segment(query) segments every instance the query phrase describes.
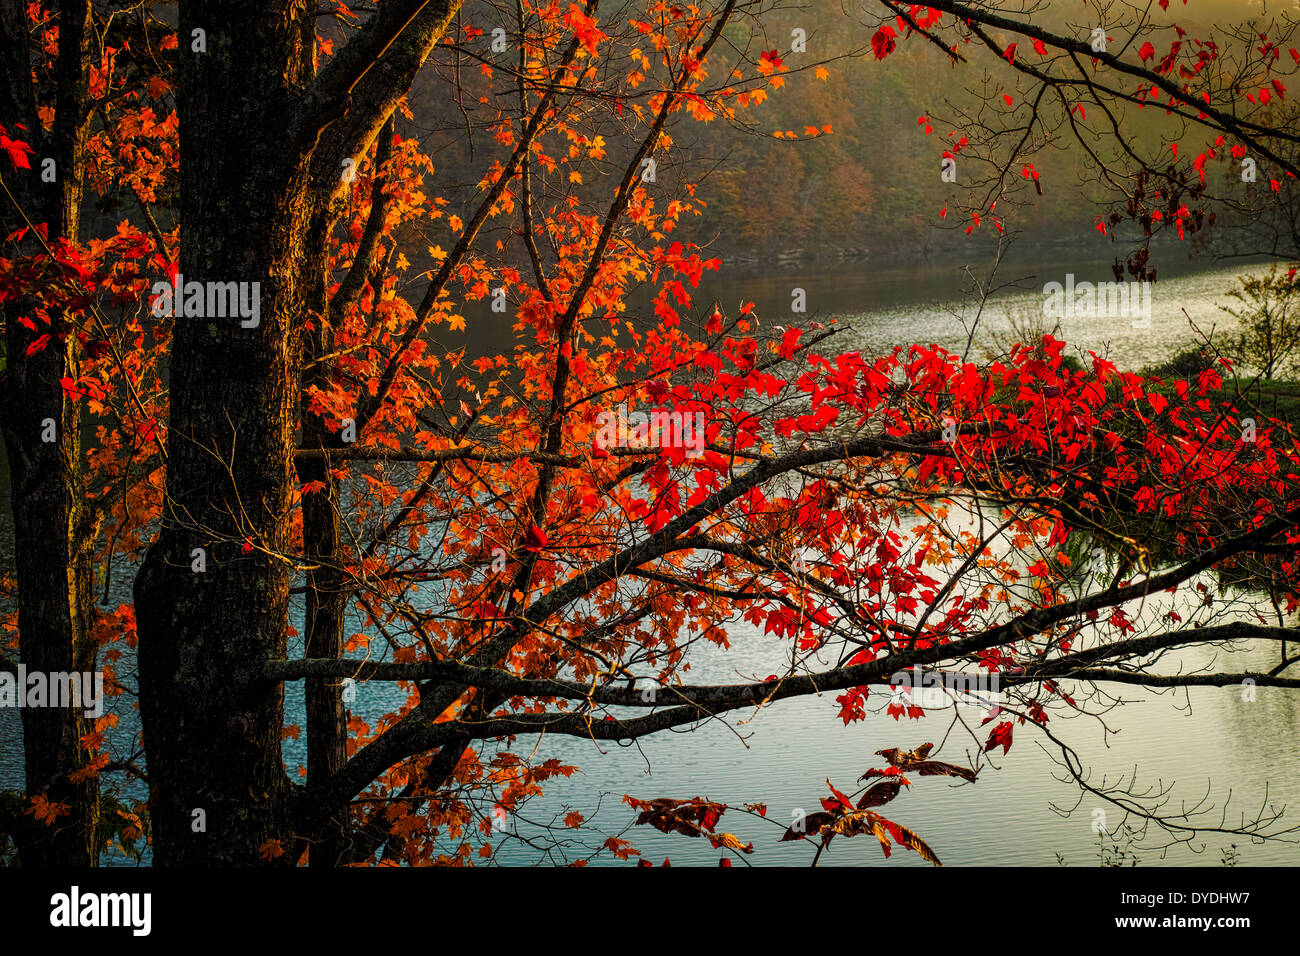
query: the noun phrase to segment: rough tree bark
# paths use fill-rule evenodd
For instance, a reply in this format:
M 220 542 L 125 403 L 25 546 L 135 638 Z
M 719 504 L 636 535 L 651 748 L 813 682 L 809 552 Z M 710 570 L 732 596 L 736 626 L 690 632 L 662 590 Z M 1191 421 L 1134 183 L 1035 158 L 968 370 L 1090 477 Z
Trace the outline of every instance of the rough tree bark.
M 27 349 L 38 335 L 15 320 L 31 311 L 32 301 L 21 299 L 5 304 L 7 365 L 0 389 L 3 436 L 10 469 L 19 609 L 19 654 L 29 672 L 94 672 L 96 653 L 91 641 L 93 517 L 84 502 L 79 404 L 62 389 L 60 378 L 78 376 L 78 342 L 69 334 L 28 356 Z M 0 222 L 4 235 L 30 225 L 45 224 L 51 244 L 61 236 L 76 241 L 81 221 L 82 169 L 89 114 L 86 107 L 91 7 L 89 0 L 66 0 L 58 5 L 59 42 L 54 125 L 47 133 L 37 117 L 25 3 L 3 0 L 0 4 L 1 105 L 7 122 L 22 123 L 35 152 L 33 168 L 5 176 L 10 185 Z M 85 765 L 88 755 L 80 740 L 91 728 L 81 709 L 56 707 L 22 709 L 26 793 L 65 805 L 69 812 L 50 826 L 25 818 L 17 839 L 23 866 L 95 866 L 98 860 L 98 783 L 94 777 L 74 783 L 68 775 Z M 46 247 L 31 230 L 15 251 L 20 256 L 44 252 Z M 54 182 L 42 182 L 45 159 L 54 159 Z
M 261 676 L 264 663 L 285 653 L 290 585 L 295 569 L 288 559 L 294 440 L 301 380 L 303 319 L 319 305 L 327 239 L 341 189 L 340 160 L 358 155 L 373 139 L 460 4 L 414 0 L 386 4 L 315 78 L 312 73 L 316 7 L 301 0 L 252 0 L 235 4 L 207 0 L 181 3 L 178 99 L 181 145 L 181 272 L 186 282 L 260 282 L 259 325 L 244 329 L 238 318 L 177 318 L 173 347 L 167 495 L 162 527 L 136 580 L 142 718 L 151 778 L 155 860 L 160 865 L 257 863 L 287 841 L 293 790 L 281 763 L 282 686 Z M 194 572 L 195 549 L 202 549 L 207 571 Z M 202 30 L 207 51 L 197 52 L 195 30 Z M 295 854 L 283 854 L 277 862 L 296 863 Z
M 259 678 L 259 663 L 285 648 L 289 588 L 293 569 L 280 555 L 287 551 L 297 363 L 295 325 L 300 318 L 309 208 L 304 154 L 286 147 L 284 121 L 309 77 L 315 26 L 308 3 L 261 0 L 236 4 L 202 0 L 181 4 L 177 98 L 180 121 L 180 272 L 185 281 L 260 283 L 258 325 L 245 328 L 239 317 L 175 319 L 167 491 L 162 527 L 136 579 L 142 720 L 151 778 L 155 860 L 159 865 L 255 863 L 260 847 L 281 836 L 290 789 L 281 764 L 282 688 Z

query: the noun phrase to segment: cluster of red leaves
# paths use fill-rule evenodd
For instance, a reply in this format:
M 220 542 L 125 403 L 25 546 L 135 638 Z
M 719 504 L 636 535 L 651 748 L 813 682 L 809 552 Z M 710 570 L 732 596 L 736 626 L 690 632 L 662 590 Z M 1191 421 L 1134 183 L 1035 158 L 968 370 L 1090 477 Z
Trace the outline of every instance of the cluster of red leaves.
M 891 766 L 884 769 L 870 769 L 859 779 L 876 781 L 866 786 L 856 801 L 826 781 L 832 796 L 820 799 L 822 810 L 799 816 L 783 834 L 779 842 L 802 840 L 816 841 L 823 852 L 837 835 L 849 838 L 862 833 L 876 836 L 886 859 L 892 854 L 892 841 L 912 850 L 928 862 L 941 866 L 938 856 L 914 831 L 874 811 L 899 796 L 902 787 L 912 786 L 902 772 L 911 771 L 923 776 L 956 776 L 974 782 L 976 774 L 966 768 L 927 758 L 934 745 L 928 742 L 910 753 L 894 749 L 877 752 L 885 757 Z M 748 853 L 754 851 L 753 842 L 746 844 L 730 833 L 717 833 L 715 827 L 730 806 L 696 797 L 689 800 L 666 798 L 646 800 L 625 796 L 623 801 L 640 812 L 635 823 L 652 826 L 661 831 L 708 839 L 713 846 Z M 742 811 L 765 819 L 767 810 L 764 804 L 745 805 Z M 724 856 L 722 865 L 731 865 Z

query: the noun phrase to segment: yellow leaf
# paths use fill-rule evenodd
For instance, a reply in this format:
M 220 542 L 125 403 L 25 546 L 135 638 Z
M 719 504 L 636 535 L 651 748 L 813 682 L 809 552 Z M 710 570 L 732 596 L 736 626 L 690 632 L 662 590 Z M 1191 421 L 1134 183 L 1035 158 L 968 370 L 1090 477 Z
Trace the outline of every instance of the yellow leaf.
M 715 847 L 723 847 L 745 853 L 752 853 L 754 850 L 753 843 L 744 844 L 733 834 L 724 832 L 724 833 L 710 835 L 709 839 Z
M 829 72 L 825 67 L 819 66 L 815 68 L 815 75 L 817 79 L 824 81 L 828 81 L 829 77 Z

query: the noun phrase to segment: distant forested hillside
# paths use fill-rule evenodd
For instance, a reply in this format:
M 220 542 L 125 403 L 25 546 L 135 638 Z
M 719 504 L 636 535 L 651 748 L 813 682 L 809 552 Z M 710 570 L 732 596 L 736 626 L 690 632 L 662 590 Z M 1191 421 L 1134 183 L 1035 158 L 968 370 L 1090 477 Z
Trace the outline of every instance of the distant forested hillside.
M 1112 117 L 1089 113 L 1086 95 L 1069 115 L 1060 102 L 1029 103 L 1016 86 L 1022 78 L 1004 64 L 989 68 L 986 56 L 958 63 L 924 38 L 903 36 L 885 64 L 873 56 L 871 38 L 881 21 L 852 4 L 816 2 L 765 13 L 763 35 L 751 34 L 748 21 L 730 26 L 725 36 L 735 50 L 773 51 L 783 86 L 756 89 L 753 102 L 734 119 L 716 117 L 680 128 L 671 164 L 656 171 L 664 184 L 695 183 L 700 215 L 685 218 L 678 237 L 695 241 L 726 259 L 909 257 L 991 244 L 1001 228 L 1035 244 L 1078 245 L 1104 257 L 1113 238 L 1141 240 L 1136 228 L 1098 230 L 1116 191 L 1104 189 L 1102 164 L 1118 149 L 1106 128 Z M 485 103 L 510 115 L 499 84 L 457 104 L 432 92 L 442 88 L 431 72 L 410 97 L 422 128 L 399 122 L 398 130 L 429 143 L 440 181 L 453 180 L 472 192 L 501 147 L 493 142 L 494 125 L 483 120 Z M 1259 205 L 1240 181 L 1238 159 L 1222 147 L 1206 165 L 1202 188 L 1187 159 L 1216 146 L 1202 131 L 1170 122 L 1158 101 L 1113 116 L 1154 157 L 1167 156 L 1192 191 L 1230 201 L 1216 206 L 1220 226 L 1248 224 Z M 470 43 L 434 56 L 437 72 L 456 74 L 472 92 L 482 62 L 506 62 L 514 53 L 493 55 L 486 48 L 496 15 L 480 4 L 467 4 L 460 23 L 484 30 L 480 60 Z M 1041 126 L 1062 132 L 1056 143 L 1032 137 L 1001 187 L 990 159 L 1007 153 L 980 139 L 983 129 L 1013 127 L 1037 109 Z M 1257 3 L 1223 0 L 1178 10 L 1180 22 L 1209 36 L 1256 13 Z M 1043 26 L 1086 39 L 1096 13 L 1090 5 L 1056 3 Z M 1188 250 L 1212 242 L 1216 252 L 1260 251 L 1247 230 L 1190 230 Z M 1065 127 L 1086 122 L 1095 127 L 1096 146 L 1082 147 Z M 940 179 L 945 153 L 955 158 L 955 183 Z M 1178 39 L 1172 28 L 1152 35 L 1162 50 Z M 596 180 L 573 187 L 589 196 L 610 184 Z M 463 135 L 466 127 L 484 130 L 471 152 Z M 1154 22 L 1168 22 L 1177 4 L 1167 14 L 1152 6 Z M 1117 49 L 1131 38 L 1111 33 L 1108 41 Z M 626 159 L 611 148 L 610 169 Z M 1269 174 L 1262 170 L 1257 188 L 1269 189 Z M 1291 111 L 1290 99 L 1278 98 L 1275 109 Z M 795 49 L 801 29 L 806 49 Z

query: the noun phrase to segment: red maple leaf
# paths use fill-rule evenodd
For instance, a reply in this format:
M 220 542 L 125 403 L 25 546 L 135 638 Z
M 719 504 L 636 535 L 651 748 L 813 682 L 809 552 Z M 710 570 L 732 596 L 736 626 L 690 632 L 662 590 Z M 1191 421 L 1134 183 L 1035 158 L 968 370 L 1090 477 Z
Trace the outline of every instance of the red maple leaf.
M 983 751 L 988 752 L 1001 745 L 1004 750 L 1004 755 L 1008 753 L 1012 742 L 1013 726 L 1010 721 L 1005 721 L 995 726 L 990 735 Z
M 546 547 L 548 540 L 547 536 L 543 530 L 535 525 L 530 525 L 524 539 L 524 549 L 534 553 L 539 552 Z
M 896 46 L 895 34 L 893 28 L 885 24 L 873 36 L 871 41 L 874 55 L 877 60 L 882 60 L 892 53 Z
M 4 128 L 0 126 L 0 148 L 8 153 L 10 161 L 15 168 L 30 169 L 30 165 L 27 158 L 28 154 L 32 154 L 34 150 L 25 142 L 11 139 L 4 133 Z

